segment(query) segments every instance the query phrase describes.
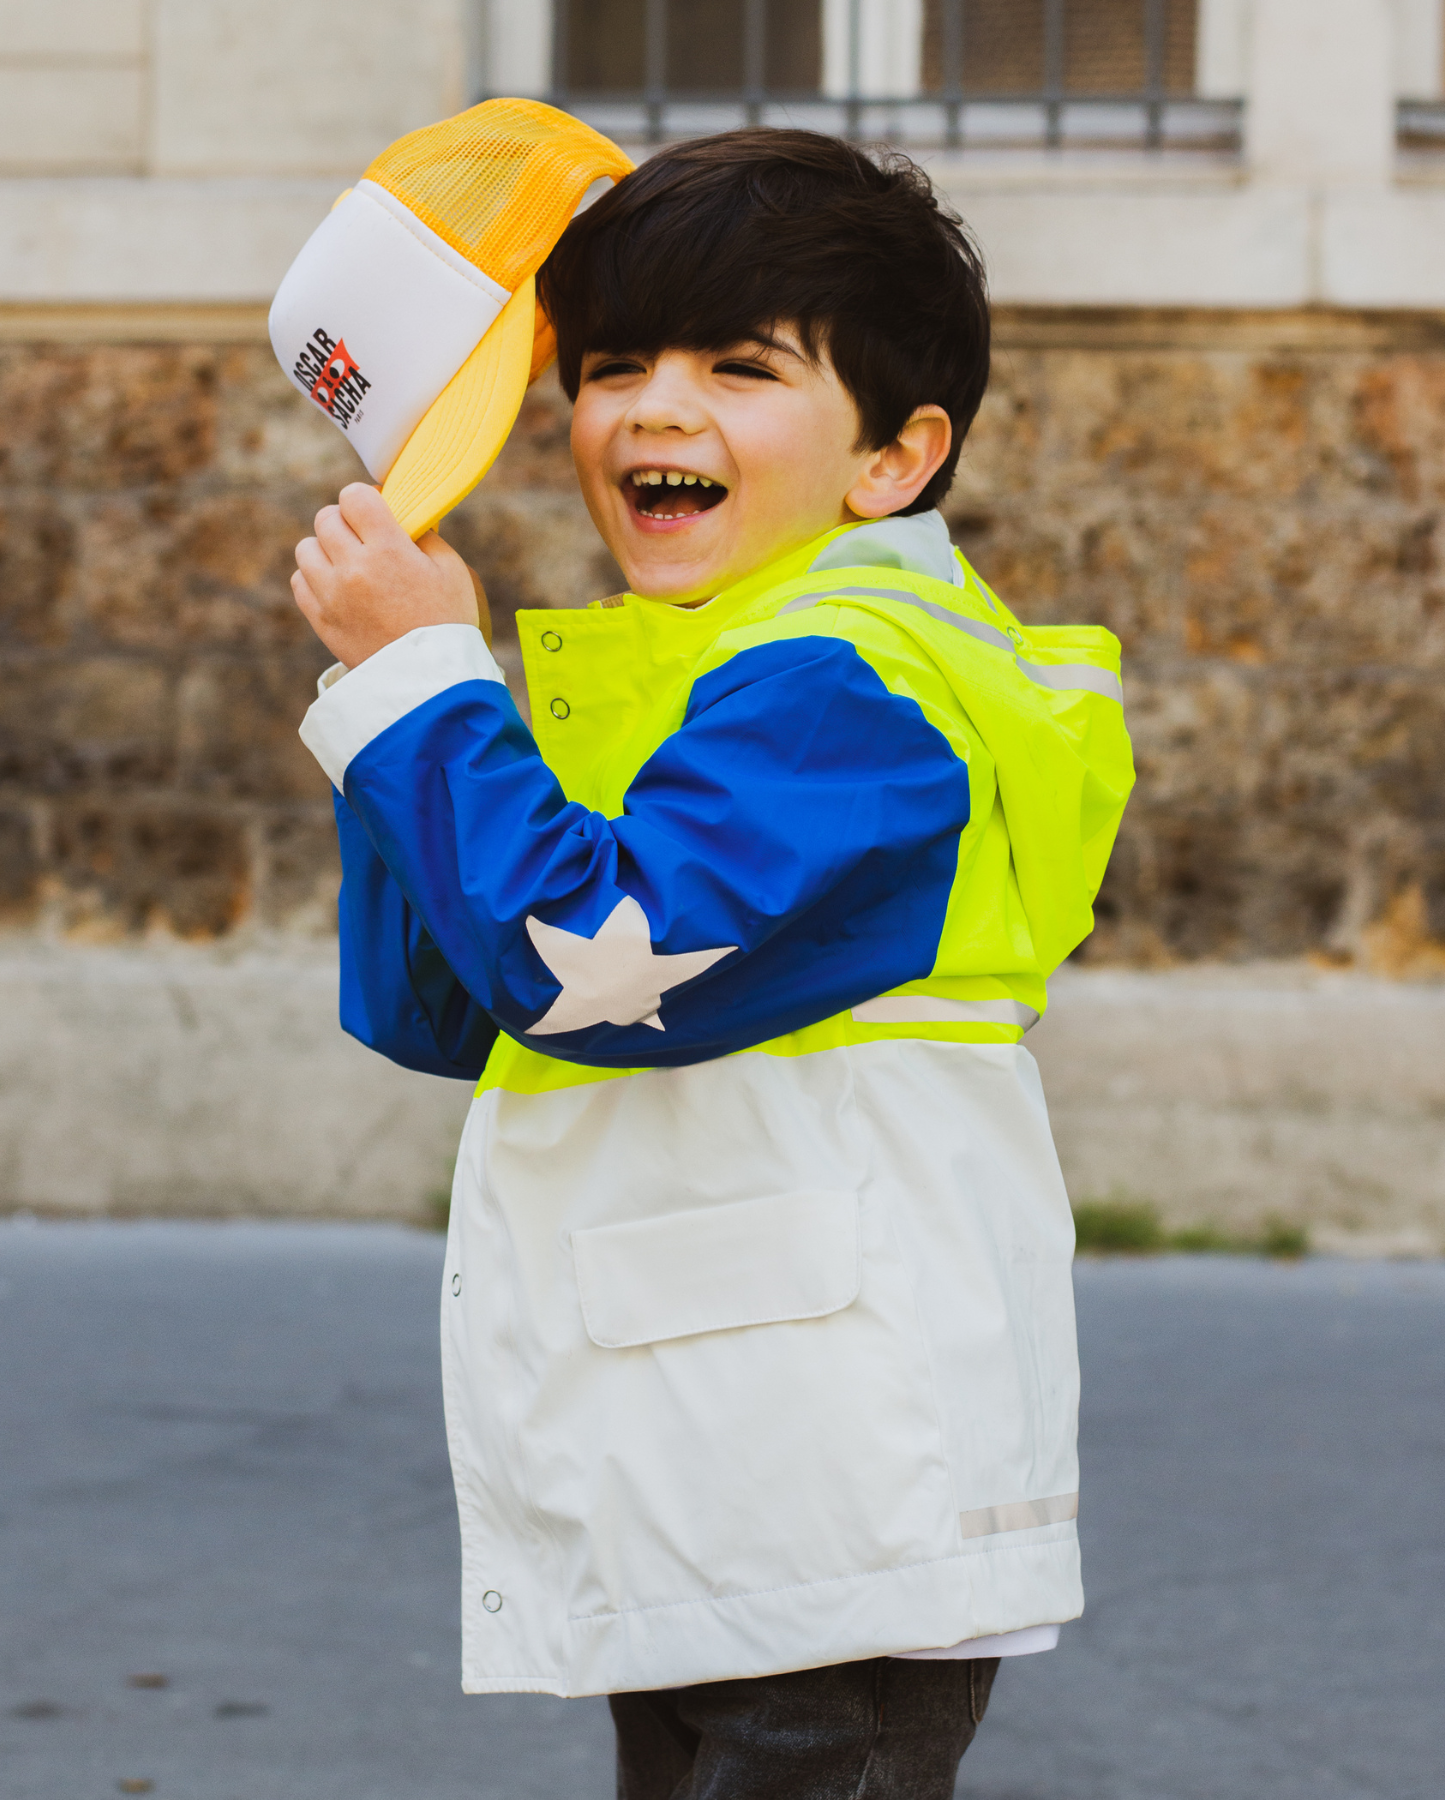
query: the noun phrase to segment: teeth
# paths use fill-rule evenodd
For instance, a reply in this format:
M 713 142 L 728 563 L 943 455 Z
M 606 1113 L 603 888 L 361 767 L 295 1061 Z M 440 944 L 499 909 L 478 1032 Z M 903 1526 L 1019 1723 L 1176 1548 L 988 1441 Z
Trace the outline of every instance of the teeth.
M 699 485 L 706 489 L 718 484 L 708 477 L 677 471 L 654 470 L 634 470 L 629 478 L 635 487 L 666 485 L 675 487 L 681 485 Z

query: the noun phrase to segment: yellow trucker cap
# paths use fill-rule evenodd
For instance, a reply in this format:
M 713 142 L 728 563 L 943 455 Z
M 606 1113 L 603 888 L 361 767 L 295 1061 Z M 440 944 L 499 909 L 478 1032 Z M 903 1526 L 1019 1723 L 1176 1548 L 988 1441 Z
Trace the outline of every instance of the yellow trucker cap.
M 535 301 L 534 275 L 574 215 L 632 169 L 630 161 L 610 140 L 558 109 L 524 99 L 494 99 L 399 139 L 379 155 L 308 240 L 283 280 L 270 311 L 272 346 L 293 383 L 328 415 L 353 444 L 400 523 L 414 539 L 430 528 L 480 482 L 508 437 L 529 382 L 549 364 L 554 349 L 551 328 Z

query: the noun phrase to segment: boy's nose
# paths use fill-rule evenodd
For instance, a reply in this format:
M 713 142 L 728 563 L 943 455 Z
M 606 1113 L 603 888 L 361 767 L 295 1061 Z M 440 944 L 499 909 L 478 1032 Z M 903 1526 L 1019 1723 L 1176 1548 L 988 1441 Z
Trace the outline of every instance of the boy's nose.
M 695 435 L 707 427 L 707 414 L 692 384 L 683 373 L 666 367 L 664 362 L 660 363 L 627 412 L 626 423 L 629 428 L 654 433 L 675 429 L 687 435 Z

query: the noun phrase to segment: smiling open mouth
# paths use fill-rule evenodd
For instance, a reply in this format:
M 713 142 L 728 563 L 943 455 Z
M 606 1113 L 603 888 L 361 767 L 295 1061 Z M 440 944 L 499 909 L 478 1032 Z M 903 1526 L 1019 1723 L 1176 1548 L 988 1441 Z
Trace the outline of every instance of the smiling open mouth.
M 677 470 L 650 469 L 633 471 L 623 482 L 624 489 L 634 510 L 641 516 L 661 521 L 694 517 L 715 507 L 727 496 L 727 488 L 706 476 Z

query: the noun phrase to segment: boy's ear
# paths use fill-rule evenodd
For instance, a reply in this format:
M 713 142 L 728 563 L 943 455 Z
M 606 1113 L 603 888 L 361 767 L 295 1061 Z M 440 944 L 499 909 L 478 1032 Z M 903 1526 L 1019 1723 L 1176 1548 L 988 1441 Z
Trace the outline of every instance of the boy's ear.
M 870 454 L 864 471 L 845 497 L 845 505 L 859 518 L 878 518 L 897 512 L 915 499 L 947 457 L 951 446 L 952 424 L 942 406 L 928 405 L 916 409 L 894 442 Z

